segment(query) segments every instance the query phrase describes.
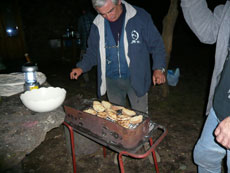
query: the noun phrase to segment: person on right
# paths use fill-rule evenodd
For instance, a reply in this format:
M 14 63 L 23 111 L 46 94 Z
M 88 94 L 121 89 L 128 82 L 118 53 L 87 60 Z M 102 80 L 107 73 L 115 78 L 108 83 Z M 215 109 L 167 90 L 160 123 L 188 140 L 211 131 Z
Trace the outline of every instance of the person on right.
M 181 0 L 181 5 L 185 19 L 192 30 L 202 43 L 211 44 L 216 43 L 215 64 L 211 83 L 207 109 L 207 118 L 200 137 L 194 148 L 194 161 L 198 166 L 198 173 L 221 173 L 222 160 L 227 154 L 227 162 L 228 172 L 230 172 L 230 101 L 230 28 L 230 1 L 227 0 L 225 4 L 216 6 L 213 12 L 208 8 L 206 0 Z

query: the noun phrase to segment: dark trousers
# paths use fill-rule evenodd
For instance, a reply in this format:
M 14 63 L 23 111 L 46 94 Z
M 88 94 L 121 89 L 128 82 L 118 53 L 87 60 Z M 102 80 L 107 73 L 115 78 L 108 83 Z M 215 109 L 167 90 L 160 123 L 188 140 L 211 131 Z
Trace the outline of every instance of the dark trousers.
M 141 112 L 148 113 L 148 93 L 141 97 L 138 97 L 135 92 L 131 85 L 131 83 L 129 79 L 114 79 L 106 78 L 107 95 L 110 102 L 116 104 L 124 106 L 126 106 L 126 100 L 127 96 L 128 96 L 131 107 L 133 109 Z

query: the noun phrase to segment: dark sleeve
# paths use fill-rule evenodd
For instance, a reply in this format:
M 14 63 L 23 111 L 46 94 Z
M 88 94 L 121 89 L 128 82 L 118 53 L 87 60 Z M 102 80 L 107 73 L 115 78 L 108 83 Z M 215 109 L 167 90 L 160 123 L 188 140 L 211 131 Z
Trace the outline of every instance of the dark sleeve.
M 147 43 L 150 54 L 152 54 L 153 62 L 153 67 L 152 65 L 153 70 L 158 69 L 165 68 L 166 66 L 166 53 L 163 40 L 160 33 L 159 32 L 154 24 L 150 15 L 147 15 L 147 24 L 145 28 L 146 30 L 146 37 L 145 39 Z
M 76 66 L 80 68 L 85 72 L 89 71 L 93 66 L 97 65 L 99 53 L 99 36 L 97 27 L 93 24 L 92 25 L 88 39 L 88 47 L 86 51 L 86 53 L 83 57 L 83 59 L 79 62 L 78 62 Z

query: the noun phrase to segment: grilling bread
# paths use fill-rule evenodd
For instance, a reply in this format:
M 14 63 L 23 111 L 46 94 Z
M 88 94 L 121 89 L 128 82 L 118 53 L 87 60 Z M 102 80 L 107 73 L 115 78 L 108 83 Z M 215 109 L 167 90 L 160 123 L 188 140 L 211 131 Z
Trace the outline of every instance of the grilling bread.
M 102 104 L 98 101 L 93 101 L 93 105 L 97 105 L 100 104 L 98 105 Z
M 123 108 L 122 110 L 122 114 L 129 115 L 127 116 L 132 116 L 136 115 L 136 112 L 133 111 L 126 108 Z
M 139 116 L 135 116 L 129 119 L 130 123 L 133 124 L 140 124 L 138 123 L 142 122 L 143 118 L 143 115 L 137 115 Z
M 111 108 L 112 109 L 116 111 L 121 110 L 125 107 L 114 105 L 112 105 Z
M 101 103 L 104 107 L 106 109 L 110 109 L 112 105 L 110 102 L 106 101 L 102 101 Z
M 98 113 L 93 109 L 90 108 L 85 110 L 82 112 L 90 113 L 88 114 L 96 115 Z
M 108 111 L 107 114 L 109 118 L 115 121 L 117 121 L 117 114 L 111 111 Z
M 129 120 L 131 117 L 127 115 L 118 115 L 117 118 L 118 121 L 127 120 Z
M 106 112 L 113 112 L 117 114 L 117 111 L 116 111 L 112 109 L 106 109 Z
M 117 121 L 118 124 L 126 128 L 129 128 L 130 123 L 129 120 L 123 120 L 121 121 Z
M 105 112 L 99 112 L 98 111 L 97 116 L 105 119 L 107 118 L 107 113 Z
M 98 101 L 94 101 L 93 104 L 93 109 L 98 112 L 104 112 L 105 111 L 105 107 Z
M 132 110 L 125 108 L 121 106 L 112 105 L 110 102 L 106 101 L 100 101 L 102 102 L 97 101 L 93 101 L 93 109 L 90 108 L 83 111 L 84 112 L 94 115 L 96 115 L 101 118 L 105 118 L 103 119 L 109 118 L 112 120 L 117 122 L 117 123 L 125 128 L 129 128 L 130 124 L 138 124 L 142 122 L 143 120 L 143 115 L 140 115 L 136 116 L 136 112 Z M 119 111 L 119 113 L 116 112 Z M 120 114 L 121 113 L 123 114 Z

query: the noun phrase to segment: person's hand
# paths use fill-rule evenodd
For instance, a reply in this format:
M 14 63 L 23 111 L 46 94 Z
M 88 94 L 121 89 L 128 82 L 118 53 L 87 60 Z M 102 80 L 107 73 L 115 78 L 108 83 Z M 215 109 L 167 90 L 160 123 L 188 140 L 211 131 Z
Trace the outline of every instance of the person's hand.
M 217 142 L 218 142 L 222 145 L 228 149 L 230 149 L 230 117 L 225 118 L 223 121 L 221 121 L 215 130 L 214 134 L 215 134 Z
M 78 79 L 78 78 L 83 72 L 84 71 L 80 68 L 76 68 L 72 69 L 72 72 L 70 74 L 70 79 Z
M 166 79 L 164 73 L 160 70 L 154 70 L 153 75 L 153 83 L 154 85 L 158 84 L 162 84 L 165 83 Z

